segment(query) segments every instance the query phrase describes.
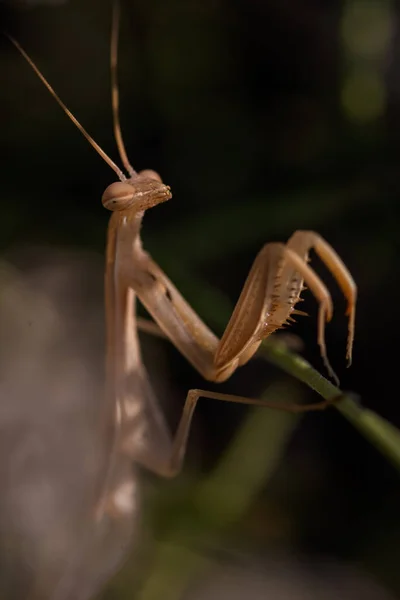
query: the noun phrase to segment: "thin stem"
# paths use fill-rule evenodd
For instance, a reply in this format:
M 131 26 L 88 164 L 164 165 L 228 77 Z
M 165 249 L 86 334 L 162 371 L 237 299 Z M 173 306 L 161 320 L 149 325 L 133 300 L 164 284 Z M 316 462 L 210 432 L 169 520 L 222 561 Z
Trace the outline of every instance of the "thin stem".
M 260 351 L 265 358 L 315 391 L 326 400 L 336 398 L 341 394 L 343 399 L 334 405 L 349 422 L 361 433 L 400 471 L 400 431 L 389 422 L 373 411 L 365 408 L 357 401 L 352 394 L 343 392 L 319 373 L 303 358 L 289 351 L 284 344 L 275 339 L 264 343 Z

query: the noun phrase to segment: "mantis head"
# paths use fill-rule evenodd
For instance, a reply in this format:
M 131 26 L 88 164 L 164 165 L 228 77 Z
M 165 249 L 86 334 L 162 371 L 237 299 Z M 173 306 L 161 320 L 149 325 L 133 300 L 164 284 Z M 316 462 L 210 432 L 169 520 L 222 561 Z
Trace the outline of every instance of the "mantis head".
M 125 181 L 115 182 L 107 187 L 102 197 L 102 203 L 105 208 L 112 211 L 120 211 L 129 210 L 142 211 L 157 205 L 168 200 L 172 197 L 170 187 L 165 185 L 158 174 L 154 171 L 150 170 L 144 170 Z

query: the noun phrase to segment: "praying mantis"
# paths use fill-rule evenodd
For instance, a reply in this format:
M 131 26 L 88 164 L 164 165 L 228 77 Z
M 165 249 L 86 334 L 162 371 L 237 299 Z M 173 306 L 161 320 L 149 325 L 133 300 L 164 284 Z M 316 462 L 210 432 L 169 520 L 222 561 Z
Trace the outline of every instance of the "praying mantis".
M 325 324 L 332 318 L 333 304 L 328 289 L 308 263 L 310 250 L 314 249 L 336 279 L 347 301 L 348 331 L 346 358 L 350 365 L 354 336 L 357 289 L 352 276 L 334 249 L 317 232 L 296 230 L 287 243 L 268 243 L 261 249 L 254 262 L 221 340 L 212 332 L 185 300 L 171 281 L 142 246 L 140 231 L 145 211 L 172 198 L 171 190 L 156 172 L 148 169 L 137 173 L 130 164 L 123 139 L 119 116 L 119 93 L 117 81 L 117 55 L 119 31 L 119 3 L 114 5 L 111 41 L 112 106 L 114 133 L 121 161 L 126 174 L 119 168 L 87 132 L 63 102 L 32 60 L 16 40 L 10 39 L 70 119 L 120 179 L 108 186 L 102 197 L 102 205 L 112 212 L 108 228 L 105 265 L 106 345 L 106 383 L 104 429 L 111 432 L 110 452 L 93 511 L 95 523 L 124 522 L 135 510 L 135 491 L 128 465 L 133 462 L 164 478 L 178 475 L 182 467 L 194 411 L 199 397 L 298 412 L 325 409 L 332 401 L 304 405 L 271 404 L 262 400 L 196 389 L 189 390 L 174 439 L 170 434 L 152 389 L 141 355 L 137 328 L 162 335 L 171 341 L 178 350 L 207 381 L 222 383 L 254 356 L 263 340 L 291 320 L 293 314 L 303 314 L 295 308 L 306 283 L 318 301 L 318 342 L 325 365 L 330 375 L 336 377 L 328 360 L 325 342 Z M 135 315 L 138 298 L 154 321 L 144 322 Z M 57 598 L 67 597 L 60 591 Z

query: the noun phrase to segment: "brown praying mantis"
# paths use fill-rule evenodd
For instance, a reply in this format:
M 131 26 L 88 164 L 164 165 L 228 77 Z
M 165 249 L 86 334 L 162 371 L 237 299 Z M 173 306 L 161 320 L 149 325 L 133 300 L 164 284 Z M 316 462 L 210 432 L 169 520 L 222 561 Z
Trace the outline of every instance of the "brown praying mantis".
M 332 247 L 317 232 L 296 230 L 287 243 L 269 243 L 264 246 L 255 259 L 231 317 L 220 340 L 193 310 L 166 275 L 141 245 L 140 230 L 145 211 L 172 198 L 171 190 L 154 171 L 146 170 L 137 173 L 130 164 L 123 140 L 119 118 L 119 94 L 117 80 L 117 52 L 119 31 L 119 6 L 115 3 L 111 39 L 112 108 L 115 139 L 127 177 L 86 131 L 60 98 L 18 42 L 10 38 L 66 114 L 103 159 L 115 172 L 119 180 L 109 185 L 102 197 L 102 205 L 112 212 L 108 229 L 105 272 L 106 328 L 107 335 L 106 384 L 107 423 L 103 427 L 110 429 L 112 420 L 112 444 L 105 476 L 95 509 L 96 519 L 122 519 L 133 511 L 132 487 L 127 469 L 118 471 L 116 466 L 122 456 L 162 476 L 171 477 L 181 471 L 194 410 L 200 397 L 299 412 L 324 409 L 331 401 L 302 405 L 273 404 L 261 400 L 195 389 L 189 391 L 175 436 L 172 440 L 153 392 L 142 360 L 138 336 L 138 327 L 167 337 L 201 375 L 208 381 L 222 383 L 253 357 L 264 339 L 290 321 L 293 314 L 305 314 L 295 308 L 306 283 L 319 303 L 318 322 L 318 342 L 325 365 L 330 375 L 336 378 L 327 357 L 324 330 L 333 313 L 333 304 L 327 287 L 309 265 L 309 253 L 313 248 L 336 279 L 347 301 L 348 331 L 346 358 L 350 365 L 355 327 L 356 285 L 346 266 Z M 137 297 L 154 320 L 144 322 L 136 317 L 135 306 Z

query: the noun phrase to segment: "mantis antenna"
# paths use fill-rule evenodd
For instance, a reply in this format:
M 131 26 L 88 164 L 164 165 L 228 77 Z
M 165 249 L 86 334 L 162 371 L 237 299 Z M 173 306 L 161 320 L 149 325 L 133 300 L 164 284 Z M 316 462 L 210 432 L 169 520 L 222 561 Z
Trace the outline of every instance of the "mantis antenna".
M 18 42 L 13 37 L 7 33 L 4 33 L 7 37 L 25 59 L 54 98 L 65 113 L 96 151 L 101 157 L 113 170 L 122 182 L 126 181 L 126 177 L 122 171 L 89 134 L 61 99 L 56 92 L 33 61 Z M 118 117 L 118 94 L 117 92 L 116 111 L 116 117 L 114 114 L 114 119 L 116 122 L 116 132 L 119 128 Z M 118 147 L 123 161 L 123 156 L 121 152 L 121 148 L 117 140 Z M 126 169 L 129 173 L 129 168 Z
M 113 126 L 115 139 L 120 157 L 124 167 L 131 177 L 137 175 L 129 160 L 123 139 L 120 122 L 119 113 L 119 90 L 117 76 L 118 48 L 119 29 L 120 17 L 120 5 L 119 0 L 116 0 L 113 5 L 113 11 L 111 35 L 110 61 L 111 83 L 111 96 L 112 104 Z

